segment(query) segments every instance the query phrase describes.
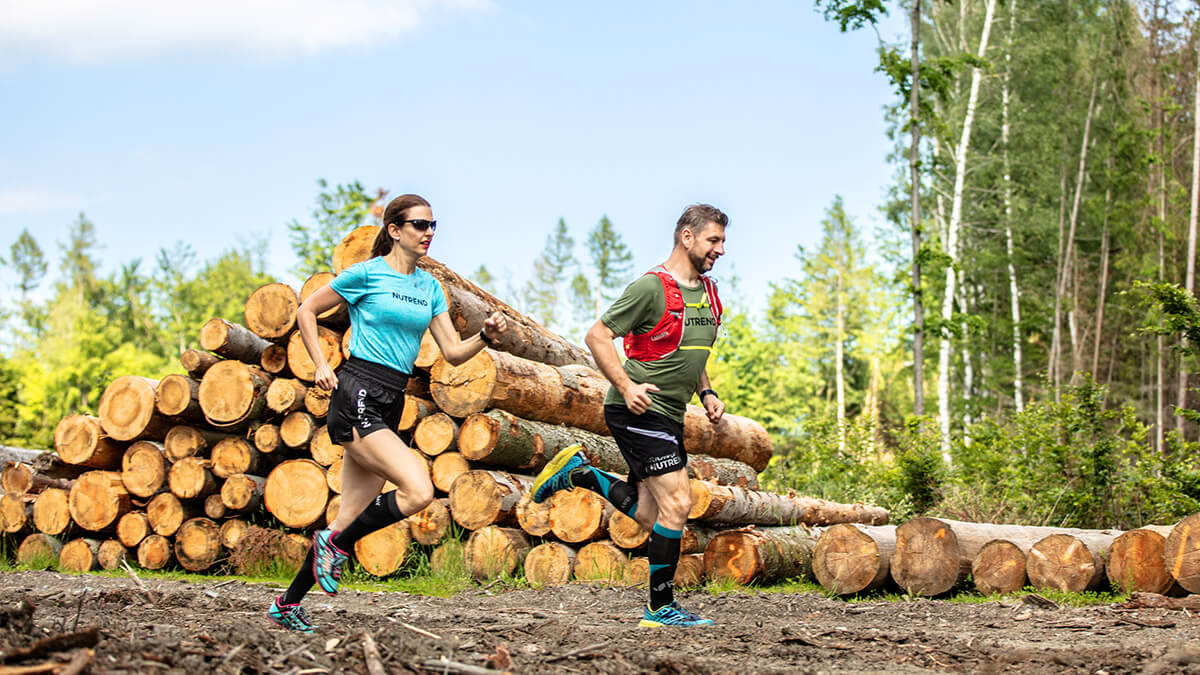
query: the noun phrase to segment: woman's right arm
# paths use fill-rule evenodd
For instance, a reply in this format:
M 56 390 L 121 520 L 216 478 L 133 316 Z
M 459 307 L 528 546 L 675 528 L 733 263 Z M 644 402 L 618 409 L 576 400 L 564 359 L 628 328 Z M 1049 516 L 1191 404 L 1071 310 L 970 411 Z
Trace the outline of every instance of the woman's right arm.
M 325 390 L 333 390 L 337 385 L 337 379 L 325 357 L 319 342 L 316 317 L 346 300 L 329 286 L 324 286 L 316 291 L 301 304 L 297 311 L 297 322 L 302 341 L 315 367 L 314 384 Z

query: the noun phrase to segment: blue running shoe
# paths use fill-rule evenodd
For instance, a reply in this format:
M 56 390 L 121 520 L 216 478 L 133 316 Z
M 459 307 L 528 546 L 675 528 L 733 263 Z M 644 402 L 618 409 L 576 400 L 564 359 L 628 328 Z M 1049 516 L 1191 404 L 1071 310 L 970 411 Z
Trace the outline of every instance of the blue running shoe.
M 339 587 L 342 568 L 349 555 L 332 543 L 333 531 L 328 529 L 321 529 L 314 534 L 313 545 L 313 573 L 316 580 L 323 591 L 330 595 L 336 595 Z
M 673 602 L 653 612 L 647 606 L 644 611 L 644 615 L 638 626 L 643 627 L 665 627 L 672 626 L 685 627 L 708 626 L 714 625 L 711 619 L 704 619 L 693 613 L 680 607 L 677 603 Z
M 582 445 L 575 444 L 559 451 L 542 470 L 535 479 L 531 491 L 531 501 L 540 504 L 557 491 L 573 487 L 570 476 L 571 472 L 575 469 L 590 463 L 583 451 Z
M 297 631 L 303 633 L 312 633 L 315 627 L 311 622 L 302 606 L 298 603 L 290 605 L 281 605 L 279 596 L 273 602 L 266 615 L 269 620 L 285 629 Z

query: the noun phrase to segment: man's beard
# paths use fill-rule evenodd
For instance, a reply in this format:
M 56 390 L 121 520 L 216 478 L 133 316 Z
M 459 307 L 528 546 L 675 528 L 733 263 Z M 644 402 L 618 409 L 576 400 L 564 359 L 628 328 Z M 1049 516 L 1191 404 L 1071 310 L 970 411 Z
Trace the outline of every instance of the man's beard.
M 688 254 L 689 260 L 695 270 L 699 274 L 703 274 L 712 268 L 708 264 L 708 260 L 707 256 L 698 256 L 690 252 Z

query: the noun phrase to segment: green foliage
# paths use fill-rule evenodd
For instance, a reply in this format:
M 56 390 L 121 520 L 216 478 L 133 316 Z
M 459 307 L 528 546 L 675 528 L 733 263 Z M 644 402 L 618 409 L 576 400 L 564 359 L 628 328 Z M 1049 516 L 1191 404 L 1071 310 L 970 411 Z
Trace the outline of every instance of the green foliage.
M 881 0 L 816 0 L 816 7 L 824 7 L 823 12 L 826 19 L 837 23 L 842 32 L 859 29 L 867 25 L 875 26 L 888 12 L 887 4 Z
M 471 275 L 471 280 L 482 289 L 493 295 L 497 293 L 496 280 L 486 266 L 481 264 Z
M 382 215 L 381 204 L 387 193 L 381 189 L 372 194 L 367 192 L 361 183 L 356 181 L 344 185 L 339 183 L 331 191 L 326 180 L 321 178 L 316 182 L 320 190 L 308 224 L 294 219 L 288 223 L 289 241 L 298 262 L 291 270 L 303 278 L 319 272 L 331 271 L 333 250 L 350 231 L 364 225 L 378 224 Z
M 523 292 L 526 309 L 537 321 L 550 328 L 566 326 L 563 304 L 565 297 L 564 289 L 567 282 L 568 270 L 577 264 L 573 252 L 575 242 L 568 232 L 565 221 L 561 217 L 550 234 L 540 255 L 534 260 L 532 277 L 527 283 Z

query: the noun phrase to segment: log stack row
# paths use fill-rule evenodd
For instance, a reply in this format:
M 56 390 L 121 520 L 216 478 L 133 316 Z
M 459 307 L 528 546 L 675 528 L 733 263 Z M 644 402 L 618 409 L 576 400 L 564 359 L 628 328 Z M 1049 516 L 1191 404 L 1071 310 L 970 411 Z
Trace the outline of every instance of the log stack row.
M 182 373 L 153 379 L 130 375 L 118 377 L 106 387 L 96 415 L 71 415 L 58 423 L 53 461 L 11 461 L 5 471 L 0 526 L 20 541 L 17 559 L 26 564 L 57 559 L 60 568 L 83 571 L 133 562 L 152 570 L 175 564 L 193 572 L 211 569 L 237 550 L 251 522 L 286 529 L 295 547 L 303 547 L 312 530 L 334 520 L 340 503 L 342 448 L 331 441 L 325 424 L 329 395 L 312 384 L 315 368 L 296 331 L 296 311 L 302 300 L 333 279 L 332 272 L 310 276 L 299 291 L 276 282 L 259 288 L 245 301 L 245 325 L 213 318 L 199 328 L 199 347 L 181 354 Z M 532 581 L 645 578 L 646 531 L 590 492 L 571 489 L 538 506 L 527 499 L 532 478 L 559 449 L 579 443 L 596 466 L 622 475 L 628 470 L 602 420 L 601 405 L 607 386 L 585 351 L 550 332 L 428 257 L 420 263 L 445 287 L 453 324 L 465 337 L 477 332 L 492 310 L 507 314 L 511 328 L 495 347 L 456 367 L 444 360 L 429 335 L 423 342 L 397 429 L 419 455 L 440 495 L 426 510 L 359 542 L 355 556 L 367 572 L 383 576 L 397 571 L 413 545 L 434 546 L 463 537 L 471 572 L 480 579 L 524 570 Z M 681 582 L 705 578 L 705 547 L 731 536 L 729 569 L 746 564 L 746 579 L 793 575 L 806 554 L 787 553 L 798 537 L 811 552 L 813 534 L 804 527 L 844 522 L 886 523 L 886 510 L 759 491 L 757 475 L 771 455 L 770 441 L 761 424 L 732 414 L 714 428 L 699 408 L 691 407 L 685 425 L 695 503 L 685 538 Z M 339 305 L 319 317 L 319 339 L 326 357 L 335 368 L 349 356 L 350 333 L 346 308 Z M 337 272 L 363 257 L 372 232 L 354 231 L 334 255 Z

